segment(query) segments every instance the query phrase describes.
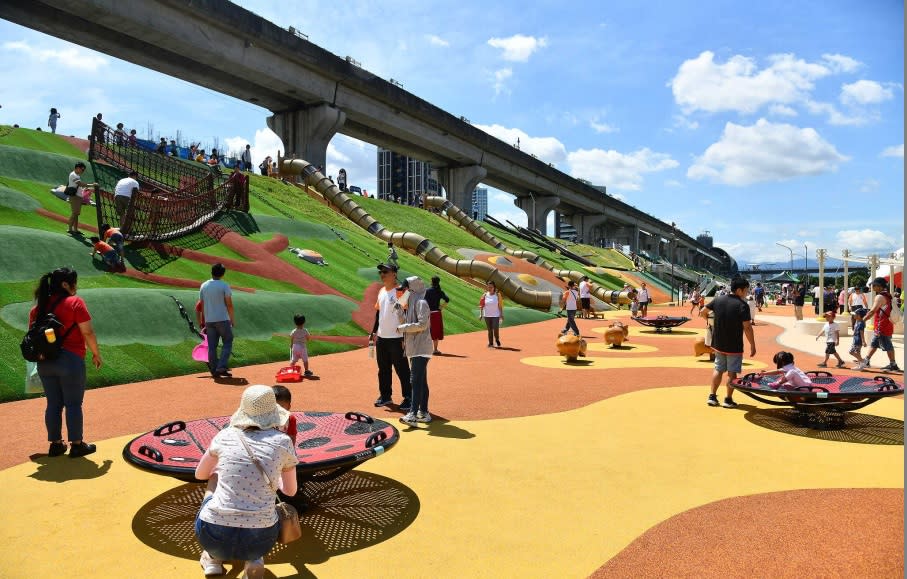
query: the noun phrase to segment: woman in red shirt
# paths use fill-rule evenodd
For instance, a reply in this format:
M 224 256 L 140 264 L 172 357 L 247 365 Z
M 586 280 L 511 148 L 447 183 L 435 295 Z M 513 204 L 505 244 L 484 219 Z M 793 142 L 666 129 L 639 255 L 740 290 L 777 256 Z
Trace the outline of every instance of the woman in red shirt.
M 77 272 L 69 267 L 61 267 L 41 277 L 35 293 L 36 304 L 29 313 L 29 326 L 33 323 L 38 313 L 53 312 L 62 325 L 56 333 L 62 347 L 61 353 L 56 359 L 38 362 L 37 368 L 47 399 L 45 423 L 50 444 L 48 456 L 59 456 L 66 453 L 67 446 L 62 437 L 62 417 L 65 409 L 68 437 L 71 445 L 69 449 L 70 457 L 81 457 L 95 452 L 96 446 L 83 441 L 83 419 L 82 406 L 86 382 L 85 356 L 87 349 L 91 349 L 94 366 L 99 369 L 102 363 L 90 315 L 82 298 L 76 296 Z

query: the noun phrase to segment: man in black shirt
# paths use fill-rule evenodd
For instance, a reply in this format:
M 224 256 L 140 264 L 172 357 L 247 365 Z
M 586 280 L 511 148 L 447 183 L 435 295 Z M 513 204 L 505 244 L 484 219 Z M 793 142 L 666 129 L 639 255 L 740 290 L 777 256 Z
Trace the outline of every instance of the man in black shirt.
M 795 288 L 794 293 L 794 302 L 793 300 L 795 317 L 798 320 L 803 320 L 803 314 L 802 310 L 805 302 L 806 290 L 805 284 L 801 284 Z
M 707 401 L 709 406 L 718 406 L 717 391 L 724 373 L 728 373 L 726 397 L 721 405 L 726 408 L 735 408 L 737 405 L 732 398 L 733 392 L 732 382 L 742 370 L 743 346 L 743 336 L 745 335 L 750 345 L 750 357 L 755 356 L 756 350 L 749 308 L 744 298 L 748 294 L 749 284 L 746 278 L 738 277 L 732 280 L 729 294 L 715 298 L 701 310 L 700 316 L 708 320 L 710 314 L 714 313 L 713 329 L 711 346 L 715 354 L 715 364 L 711 382 L 711 392 Z

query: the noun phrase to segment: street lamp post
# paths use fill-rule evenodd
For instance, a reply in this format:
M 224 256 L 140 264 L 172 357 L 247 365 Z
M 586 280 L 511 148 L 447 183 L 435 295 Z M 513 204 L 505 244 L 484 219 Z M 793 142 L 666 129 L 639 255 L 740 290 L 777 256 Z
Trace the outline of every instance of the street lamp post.
M 791 248 L 783 244 L 776 242 L 776 245 L 778 245 L 786 249 L 790 252 L 790 270 L 792 274 L 793 266 L 793 252 Z
M 804 284 L 808 286 L 808 248 L 806 243 L 804 243 Z
M 676 237 L 675 222 L 670 223 L 672 227 L 671 240 L 671 249 L 670 253 L 671 263 L 671 301 L 674 302 L 674 269 L 675 253 Z

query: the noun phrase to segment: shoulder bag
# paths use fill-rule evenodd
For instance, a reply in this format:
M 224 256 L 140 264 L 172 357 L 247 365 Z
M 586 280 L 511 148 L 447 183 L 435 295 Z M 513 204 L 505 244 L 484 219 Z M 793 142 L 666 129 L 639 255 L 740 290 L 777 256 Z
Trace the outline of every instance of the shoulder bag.
M 302 534 L 301 526 L 299 516 L 295 507 L 283 501 L 278 500 L 276 506 L 276 510 L 279 520 L 279 529 L 278 542 L 282 544 L 288 544 L 301 538 Z M 245 436 L 240 430 L 239 435 L 240 440 L 245 448 L 252 461 L 262 474 L 267 482 L 268 486 L 276 492 L 277 488 L 273 484 L 270 478 L 258 459 L 253 454 L 245 439 Z

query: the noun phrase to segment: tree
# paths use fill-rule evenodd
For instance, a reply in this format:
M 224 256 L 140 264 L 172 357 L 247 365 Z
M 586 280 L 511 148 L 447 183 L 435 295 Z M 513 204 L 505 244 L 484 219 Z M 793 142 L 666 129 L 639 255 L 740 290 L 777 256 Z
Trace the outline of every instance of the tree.
M 848 282 L 851 287 L 863 287 L 865 288 L 869 278 L 869 273 L 867 268 L 862 268 L 849 272 L 849 280 Z

